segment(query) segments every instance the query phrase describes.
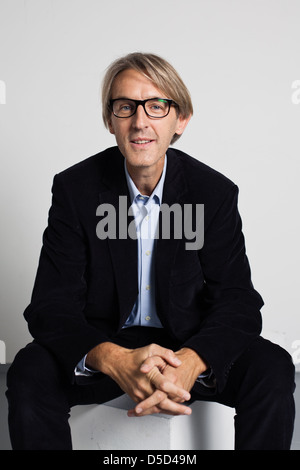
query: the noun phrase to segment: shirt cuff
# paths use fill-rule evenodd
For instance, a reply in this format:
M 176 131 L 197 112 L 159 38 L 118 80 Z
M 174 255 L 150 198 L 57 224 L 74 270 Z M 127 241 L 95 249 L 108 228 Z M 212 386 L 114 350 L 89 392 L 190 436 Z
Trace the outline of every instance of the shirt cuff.
M 91 369 L 87 367 L 86 367 L 85 363 L 87 355 L 85 355 L 79 362 L 75 368 L 75 372 L 74 370 L 76 376 L 90 376 L 94 374 L 99 372 L 99 371 Z
M 200 383 L 206 387 L 210 388 L 214 388 L 216 385 L 216 380 L 213 372 L 211 368 L 210 368 L 206 370 L 206 371 L 199 375 L 197 379 L 196 378 L 196 382 Z

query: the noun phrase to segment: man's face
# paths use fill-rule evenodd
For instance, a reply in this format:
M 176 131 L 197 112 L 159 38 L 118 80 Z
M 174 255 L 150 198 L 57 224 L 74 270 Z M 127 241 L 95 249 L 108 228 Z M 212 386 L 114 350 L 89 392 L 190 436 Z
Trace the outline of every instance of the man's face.
M 132 116 L 128 118 L 118 118 L 112 114 L 109 123 L 109 131 L 114 134 L 119 148 L 126 160 L 128 171 L 130 167 L 139 168 L 153 167 L 158 169 L 162 168 L 166 151 L 170 144 L 172 138 L 175 133 L 182 134 L 190 118 L 184 120 L 181 116 L 177 116 L 175 108 L 172 105 L 169 113 L 166 117 L 157 119 L 148 117 L 145 112 L 142 106 L 138 106 L 136 113 Z M 122 72 L 116 77 L 112 87 L 112 99 L 123 98 L 141 100 L 145 100 L 151 98 L 170 98 L 154 86 L 152 82 L 143 75 L 134 70 L 130 69 Z

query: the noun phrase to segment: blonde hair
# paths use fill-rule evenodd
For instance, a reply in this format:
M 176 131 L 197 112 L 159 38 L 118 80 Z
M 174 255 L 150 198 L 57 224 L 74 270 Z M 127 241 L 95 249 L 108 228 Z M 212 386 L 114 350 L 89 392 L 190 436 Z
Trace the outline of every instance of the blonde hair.
M 177 114 L 185 118 L 193 114 L 193 108 L 190 93 L 177 72 L 172 65 L 162 58 L 154 54 L 148 53 L 135 52 L 129 54 L 114 61 L 108 68 L 105 74 L 102 85 L 102 115 L 104 124 L 108 129 L 108 123 L 111 117 L 110 101 L 113 82 L 118 74 L 125 70 L 132 69 L 144 75 L 159 89 L 170 99 L 172 99 L 177 105 Z M 171 141 L 172 145 L 180 136 L 175 134 Z

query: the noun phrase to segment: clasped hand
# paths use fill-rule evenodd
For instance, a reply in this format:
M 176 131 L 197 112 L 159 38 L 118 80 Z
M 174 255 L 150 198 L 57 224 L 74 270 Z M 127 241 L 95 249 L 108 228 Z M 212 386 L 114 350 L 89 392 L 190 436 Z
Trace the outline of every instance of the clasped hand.
M 137 406 L 128 412 L 128 416 L 142 416 L 155 413 L 162 413 L 175 415 L 184 414 L 188 415 L 191 414 L 191 408 L 181 403 L 189 400 L 191 398 L 190 391 L 193 386 L 198 375 L 207 368 L 206 364 L 203 362 L 196 352 L 188 348 L 184 348 L 176 353 L 170 350 L 166 350 L 156 345 L 152 345 L 155 354 L 151 351 L 149 356 L 140 366 L 139 371 L 145 375 L 152 387 L 152 393 L 143 400 L 139 402 Z M 160 348 L 160 351 L 156 350 Z
M 175 353 L 171 350 L 154 344 L 135 349 L 128 349 L 112 343 L 102 343 L 88 354 L 88 364 L 108 375 L 137 403 L 136 407 L 128 411 L 128 416 L 142 416 L 157 413 L 162 413 L 175 415 L 186 414 L 191 414 L 191 408 L 182 403 L 190 399 L 190 391 L 194 384 L 196 379 L 207 367 L 198 354 L 190 348 L 183 348 Z

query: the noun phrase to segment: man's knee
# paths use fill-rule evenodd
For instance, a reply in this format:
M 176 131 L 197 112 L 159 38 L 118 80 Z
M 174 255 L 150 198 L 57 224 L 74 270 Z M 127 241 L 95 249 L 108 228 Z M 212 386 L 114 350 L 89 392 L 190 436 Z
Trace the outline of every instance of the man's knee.
M 7 380 L 8 394 L 14 394 L 21 395 L 24 401 L 25 397 L 33 394 L 39 389 L 47 388 L 49 381 L 57 381 L 58 379 L 59 371 L 54 359 L 50 353 L 46 349 L 35 343 L 31 343 L 18 352 L 14 360 L 7 373 Z
M 35 343 L 31 343 L 17 354 L 7 374 L 7 396 L 9 408 L 8 419 L 11 441 L 13 449 L 43 450 L 50 449 L 71 449 L 71 441 L 68 421 L 70 409 L 67 390 L 61 369 L 53 356 L 44 348 Z
M 254 374 L 256 374 L 258 380 L 266 383 L 272 389 L 278 393 L 281 389 L 282 392 L 294 392 L 295 386 L 295 368 L 291 357 L 289 353 L 279 345 L 275 344 L 270 341 L 260 337 L 250 348 L 251 365 L 250 368 Z

